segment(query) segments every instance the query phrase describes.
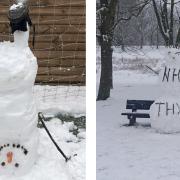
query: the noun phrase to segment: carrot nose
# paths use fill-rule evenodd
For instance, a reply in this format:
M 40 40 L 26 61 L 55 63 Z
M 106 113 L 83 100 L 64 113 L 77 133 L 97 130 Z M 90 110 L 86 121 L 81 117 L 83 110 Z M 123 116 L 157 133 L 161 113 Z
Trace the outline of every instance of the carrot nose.
M 12 152 L 8 152 L 7 155 L 7 162 L 10 163 L 12 162 L 13 158 L 13 153 Z

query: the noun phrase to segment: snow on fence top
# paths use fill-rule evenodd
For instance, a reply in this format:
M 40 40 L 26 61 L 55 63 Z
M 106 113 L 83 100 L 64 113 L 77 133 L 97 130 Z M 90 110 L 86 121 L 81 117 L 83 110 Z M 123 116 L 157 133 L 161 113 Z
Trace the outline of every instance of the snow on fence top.
M 35 30 L 35 37 L 34 35 L 35 42 L 34 49 L 33 46 L 33 28 L 31 28 L 30 42 L 29 43 L 30 46 L 38 60 L 39 69 L 38 70 L 38 75 L 36 79 L 36 83 L 45 84 L 68 84 L 81 85 L 85 84 L 85 0 L 29 0 L 30 10 L 29 15 L 30 13 Z M 12 35 L 10 34 L 9 21 L 7 16 L 9 7 L 16 1 L 14 0 L 0 0 L 0 41 L 9 40 L 13 41 Z

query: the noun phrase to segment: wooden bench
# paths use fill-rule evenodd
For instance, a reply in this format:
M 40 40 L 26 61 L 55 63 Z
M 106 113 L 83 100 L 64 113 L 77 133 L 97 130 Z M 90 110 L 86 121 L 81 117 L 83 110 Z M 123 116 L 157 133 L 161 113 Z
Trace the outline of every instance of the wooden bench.
M 136 122 L 136 118 L 150 118 L 150 117 L 149 113 L 141 113 L 136 111 L 139 110 L 149 110 L 151 105 L 155 102 L 152 100 L 127 100 L 126 109 L 130 109 L 133 111 L 131 112 L 122 113 L 121 115 L 127 115 L 127 117 L 129 120 L 129 126 L 133 126 Z

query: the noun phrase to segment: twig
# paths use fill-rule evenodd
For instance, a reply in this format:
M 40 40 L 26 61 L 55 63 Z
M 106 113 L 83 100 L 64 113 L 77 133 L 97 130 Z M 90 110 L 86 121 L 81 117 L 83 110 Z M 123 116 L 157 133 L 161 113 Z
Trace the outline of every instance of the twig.
M 157 75 L 159 75 L 159 73 L 158 72 L 154 70 L 150 67 L 146 65 L 145 66 Z
M 57 149 L 65 159 L 66 163 L 67 162 L 71 159 L 71 155 L 70 157 L 67 157 L 58 145 L 53 138 L 46 126 L 44 122 L 45 118 L 41 112 L 38 113 L 39 120 L 40 120 L 48 135 L 56 147 Z

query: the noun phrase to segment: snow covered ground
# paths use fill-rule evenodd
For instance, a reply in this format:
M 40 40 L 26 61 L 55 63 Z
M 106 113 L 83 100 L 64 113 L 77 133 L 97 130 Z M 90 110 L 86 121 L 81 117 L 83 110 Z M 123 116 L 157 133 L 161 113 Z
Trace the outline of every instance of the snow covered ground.
M 84 86 L 42 86 L 36 85 L 34 89 L 34 92 L 36 99 L 38 109 L 39 113 L 40 111 L 48 115 L 49 114 L 64 113 L 76 116 L 83 115 L 85 115 L 86 111 L 86 87 Z
M 126 111 L 126 99 L 141 99 L 154 100 L 159 96 L 157 83 L 158 77 L 152 72 L 144 69 L 143 66 L 138 66 L 138 63 L 145 64 L 149 63 L 149 66 L 154 67 L 160 67 L 168 50 L 161 48 L 159 54 L 156 50 L 146 47 L 143 53 L 149 53 L 154 61 L 150 62 L 149 58 L 143 58 L 138 62 L 139 56 L 136 52 L 134 52 L 135 56 L 127 57 L 130 52 L 118 55 L 119 50 L 116 48 L 113 60 L 114 74 L 113 73 L 114 81 L 114 88 L 111 92 L 111 98 L 105 101 L 101 101 L 97 102 L 97 178 L 99 180 L 107 180 L 111 179 L 118 180 L 180 180 L 180 173 L 179 169 L 180 165 L 180 144 L 179 142 L 180 134 L 160 134 L 154 129 L 144 125 L 150 124 L 150 119 L 138 119 L 137 121 L 142 125 L 135 127 L 126 127 L 122 125 L 129 123 L 126 116 L 121 116 L 121 113 Z M 98 64 L 100 64 L 98 59 L 100 59 L 98 49 L 97 58 L 97 91 L 98 89 L 99 75 L 100 73 Z M 122 63 L 119 65 L 122 59 L 129 64 L 128 68 L 124 68 Z M 133 63 L 137 68 L 132 68 Z M 152 55 L 154 51 L 155 55 Z M 135 59 L 136 63 L 133 62 Z
M 51 180 L 49 179 L 56 180 L 85 180 L 85 171 L 86 157 L 85 153 L 86 151 L 85 147 L 86 141 L 86 136 L 85 129 L 81 129 L 79 134 L 76 136 L 69 132 L 74 126 L 72 122 L 67 123 L 65 121 L 64 125 L 60 119 L 55 118 L 45 123 L 46 124 L 56 141 L 65 153 L 67 155 L 73 157 L 67 164 L 57 150 L 47 135 L 44 129 L 39 129 L 40 137 L 40 142 L 38 150 L 38 159 L 32 170 L 26 175 L 22 177 L 14 177 L 0 176 L 0 180 Z M 42 111 L 46 115 L 53 115 L 56 113 L 64 113 L 72 115 L 77 116 L 85 115 L 85 87 L 67 86 L 35 86 L 34 92 L 37 102 L 38 107 L 38 111 Z
M 152 73 L 152 71 L 146 66 L 148 66 L 158 71 L 165 60 L 164 58 L 166 57 L 168 52 L 175 52 L 178 50 L 162 47 L 161 47 L 158 49 L 155 47 L 144 46 L 143 49 L 141 49 L 137 47 L 129 47 L 124 50 L 126 51 L 122 51 L 121 48 L 116 47 L 115 49 L 114 47 L 113 58 L 113 69 L 116 73 L 116 71 L 125 70 L 130 70 L 135 71 L 133 70 L 139 71 L 145 73 L 147 72 Z M 96 60 L 97 68 L 97 72 L 99 72 L 100 64 L 100 49 L 101 48 L 97 47 L 97 62 Z
M 63 150 L 68 156 L 72 155 L 72 159 L 67 163 L 66 163 L 61 155 L 57 150 L 47 135 L 44 129 L 39 129 L 40 137 L 40 142 L 38 150 L 38 155 L 39 153 L 38 159 L 32 170 L 26 175 L 22 177 L 14 177 L 0 176 L 0 180 L 7 180 L 5 179 L 14 180 L 51 180 L 49 179 L 57 180 L 61 179 L 62 180 L 85 180 L 85 131 L 83 130 L 79 133 L 78 138 L 71 133 L 69 133 L 69 129 L 71 129 L 73 125 L 72 123 L 64 123 L 63 125 L 59 119 L 54 119 L 46 123 L 50 131 L 57 142 Z

